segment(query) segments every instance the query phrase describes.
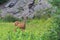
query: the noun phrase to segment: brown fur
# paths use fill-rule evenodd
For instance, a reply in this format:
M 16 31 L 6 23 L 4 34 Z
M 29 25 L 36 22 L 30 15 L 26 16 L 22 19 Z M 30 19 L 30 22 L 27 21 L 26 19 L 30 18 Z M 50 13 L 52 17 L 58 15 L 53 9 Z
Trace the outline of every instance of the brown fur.
M 15 21 L 14 25 L 15 23 L 15 27 L 16 26 L 21 29 L 24 30 L 25 30 L 25 23 L 23 22 Z

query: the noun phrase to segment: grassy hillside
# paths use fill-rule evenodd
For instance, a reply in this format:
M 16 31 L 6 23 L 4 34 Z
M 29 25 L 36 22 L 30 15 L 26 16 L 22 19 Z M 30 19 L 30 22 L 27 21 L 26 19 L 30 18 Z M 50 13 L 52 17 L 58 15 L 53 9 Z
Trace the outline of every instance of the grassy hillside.
M 13 23 L 7 23 L 9 22 L 4 23 L 6 22 L 1 22 L 0 25 L 0 40 L 57 40 L 57 32 L 54 30 L 57 28 L 57 24 L 55 23 L 54 22 L 52 18 L 50 18 L 46 20 L 43 19 L 39 20 L 41 19 L 36 19 L 27 21 L 26 28 L 25 32 L 23 32 L 19 29 L 17 29 L 17 32 L 14 32 L 14 29 L 15 27 Z

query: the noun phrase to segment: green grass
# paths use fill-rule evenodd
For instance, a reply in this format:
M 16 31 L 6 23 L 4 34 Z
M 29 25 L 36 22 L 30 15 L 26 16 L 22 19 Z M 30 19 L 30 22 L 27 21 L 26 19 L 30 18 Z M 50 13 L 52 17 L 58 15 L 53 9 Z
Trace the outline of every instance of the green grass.
M 23 32 L 20 29 L 17 29 L 17 32 L 14 32 L 14 28 L 15 28 L 14 24 L 12 22 L 10 23 L 9 22 L 0 22 L 0 40 L 58 40 L 56 39 L 58 37 L 56 36 L 58 34 L 56 33 L 54 28 L 57 28 L 55 27 L 56 24 L 53 24 L 53 22 L 51 18 L 48 19 L 46 20 L 43 19 L 40 20 L 40 19 L 30 20 L 26 23 L 26 29 L 25 29 L 25 32 Z M 52 32 L 51 30 L 54 30 L 53 33 Z M 53 25 L 52 25 L 53 24 Z

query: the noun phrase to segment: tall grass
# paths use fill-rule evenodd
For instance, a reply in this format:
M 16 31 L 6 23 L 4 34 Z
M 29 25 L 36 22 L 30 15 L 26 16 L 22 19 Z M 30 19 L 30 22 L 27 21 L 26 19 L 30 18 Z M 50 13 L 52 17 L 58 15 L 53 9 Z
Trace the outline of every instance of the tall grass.
M 58 26 L 58 25 L 54 20 L 56 19 L 52 18 L 48 18 L 47 20 L 41 19 L 29 20 L 26 25 L 26 29 L 25 32 L 22 32 L 19 28 L 15 30 L 17 30 L 15 33 L 14 30 L 15 27 L 13 23 L 11 23 L 5 22 L 7 23 L 4 22 L 0 23 L 0 40 L 58 40 L 58 35 L 56 34 L 58 34 L 56 30 L 57 30 Z

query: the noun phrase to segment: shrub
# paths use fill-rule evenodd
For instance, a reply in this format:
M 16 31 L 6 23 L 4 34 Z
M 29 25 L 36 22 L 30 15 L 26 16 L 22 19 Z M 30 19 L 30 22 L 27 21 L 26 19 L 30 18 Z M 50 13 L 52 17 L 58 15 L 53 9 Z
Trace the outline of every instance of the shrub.
M 52 0 L 51 3 L 53 6 L 58 6 L 56 7 L 60 8 L 60 0 Z
M 3 20 L 3 21 L 10 22 L 18 21 L 21 20 L 17 18 L 12 16 L 13 15 L 8 15 L 4 17 Z
M 8 1 L 9 0 L 0 0 L 0 4 L 2 4 Z
M 56 9 L 53 7 L 45 9 L 42 10 L 39 10 L 35 12 L 35 18 L 39 18 L 37 19 L 43 18 L 47 18 L 45 19 L 52 17 L 55 13 Z
M 58 27 L 56 29 L 57 34 L 58 38 L 58 40 L 60 40 L 60 15 L 58 15 L 54 17 L 55 21 L 55 23 L 56 23 Z

